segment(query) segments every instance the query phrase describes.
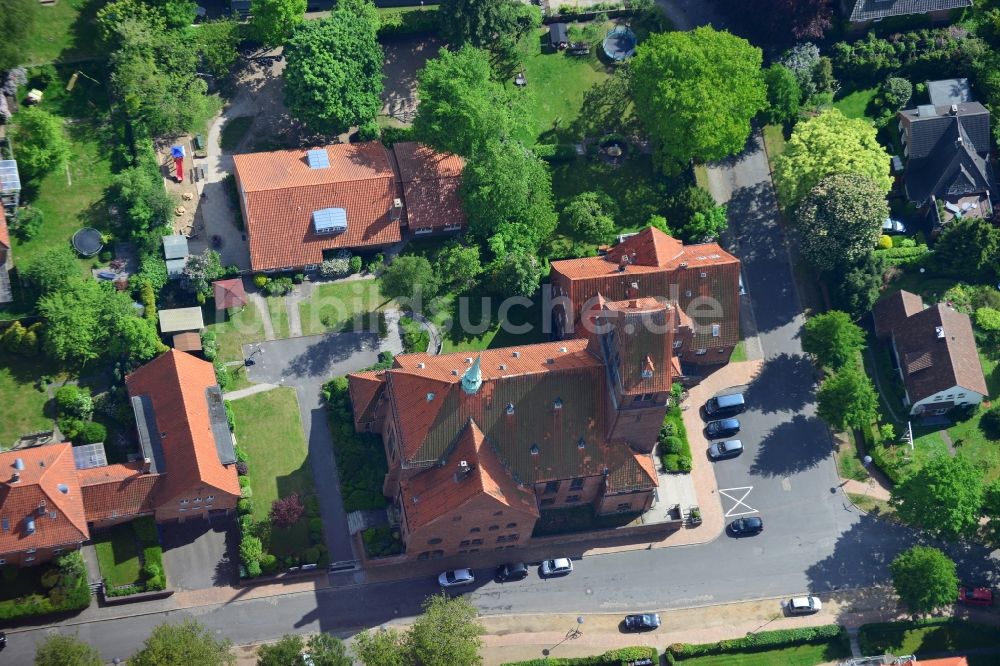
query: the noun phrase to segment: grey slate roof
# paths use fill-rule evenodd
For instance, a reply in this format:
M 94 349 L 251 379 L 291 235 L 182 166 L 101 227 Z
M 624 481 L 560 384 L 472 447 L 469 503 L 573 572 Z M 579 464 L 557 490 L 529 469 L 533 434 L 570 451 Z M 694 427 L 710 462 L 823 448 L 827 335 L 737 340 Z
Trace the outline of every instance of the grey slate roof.
M 992 171 L 988 161 L 990 146 L 990 114 L 978 101 L 959 104 L 957 114 L 951 115 L 949 106 L 935 107 L 935 115 L 928 114 L 929 106 L 899 112 L 909 123 L 907 146 L 906 187 L 909 198 L 915 202 L 924 202 L 933 194 L 939 197 L 955 196 L 995 189 Z
M 927 90 L 931 104 L 936 107 L 960 104 L 973 101 L 968 78 L 957 78 L 926 82 Z
M 973 6 L 973 0 L 857 0 L 850 14 L 850 21 L 855 22 L 862 22 L 897 16 L 929 13 L 929 12 L 969 7 Z

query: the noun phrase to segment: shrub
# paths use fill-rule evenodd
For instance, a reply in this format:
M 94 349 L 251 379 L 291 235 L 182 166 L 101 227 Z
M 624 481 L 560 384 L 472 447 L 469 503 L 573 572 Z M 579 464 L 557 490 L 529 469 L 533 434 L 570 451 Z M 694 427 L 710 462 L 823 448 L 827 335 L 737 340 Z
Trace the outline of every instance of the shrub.
M 893 240 L 891 236 L 883 234 L 879 238 L 878 243 L 879 249 L 889 249 L 893 247 Z
M 20 240 L 25 241 L 29 241 L 35 237 L 39 231 L 44 220 L 44 215 L 42 211 L 36 208 L 26 206 L 18 209 L 16 217 L 11 229 Z
M 301 502 L 297 493 L 292 493 L 291 495 L 274 500 L 271 507 L 269 516 L 272 523 L 275 527 L 288 528 L 295 524 L 301 517 L 305 509 Z
M 310 494 L 305 499 L 306 515 L 310 518 L 314 518 L 319 517 L 320 513 L 319 500 L 317 494 Z
M 399 322 L 402 333 L 402 341 L 404 353 L 422 353 L 427 352 L 430 344 L 430 335 L 420 323 L 408 317 L 402 317 Z
M 437 7 L 425 9 L 422 5 L 419 9 L 406 7 L 396 8 L 388 8 L 380 10 L 378 33 L 380 37 L 391 35 L 397 35 L 427 33 L 437 32 L 440 28 Z
M 278 560 L 273 554 L 265 553 L 260 559 L 260 565 L 262 573 L 266 574 L 270 574 L 275 572 L 278 566 Z
M 239 524 L 241 536 L 254 534 L 256 528 L 256 524 L 251 513 L 241 513 L 238 520 Z M 251 509 L 252 512 L 252 505 L 248 505 Z M 240 502 L 245 501 L 242 498 Z
M 56 585 L 60 579 L 61 573 L 56 567 L 45 572 L 41 577 L 41 584 L 46 589 L 50 589 Z M 17 571 L 12 566 L 11 570 Z
M 249 535 L 244 535 L 241 541 L 239 550 L 241 560 L 249 575 L 253 577 L 260 574 L 260 568 L 259 561 L 263 553 L 263 547 L 260 539 L 255 536 Z M 251 573 L 251 571 L 256 571 L 256 573 Z
M 238 482 L 241 488 L 242 489 L 246 489 L 250 487 L 250 480 L 246 477 L 242 476 L 238 478 Z
M 237 505 L 237 511 L 241 516 L 246 515 L 251 515 L 253 512 L 253 504 L 251 499 L 247 498 L 239 498 Z
M 85 419 L 90 417 L 93 413 L 94 406 L 90 391 L 89 389 L 72 384 L 68 384 L 61 387 L 56 391 L 55 398 L 58 408 L 60 414 L 65 414 Z
M 379 139 L 381 130 L 378 124 L 375 120 L 368 120 L 359 127 L 357 133 L 358 139 L 362 141 L 375 141 Z
M 663 441 L 665 453 L 680 454 L 683 449 L 683 444 L 679 437 L 673 436 L 668 436 Z
M 224 392 L 228 390 L 232 383 L 232 376 L 228 367 L 223 363 L 217 360 L 214 362 L 214 366 L 218 387 Z
M 823 643 L 835 640 L 846 640 L 846 631 L 838 625 L 822 625 L 820 626 L 750 633 L 745 637 L 720 641 L 715 643 L 697 644 L 676 643 L 668 646 L 668 653 L 675 659 L 679 660 L 703 656 L 724 654 L 732 652 L 764 650 L 784 646 L 788 646 Z
M 291 278 L 287 277 L 279 277 L 269 282 L 264 288 L 265 292 L 270 296 L 282 296 L 291 292 L 293 288 L 293 282 Z
M 655 664 L 659 664 L 659 654 L 656 648 L 641 646 L 614 649 L 599 655 L 586 657 L 564 658 L 553 658 L 549 657 L 518 662 L 505 663 L 501 666 L 627 666 L 637 660 L 644 659 L 649 659 Z
M 238 445 L 237 444 L 234 448 L 236 460 L 239 462 L 248 462 L 249 458 L 245 450 Z
M 320 268 L 320 275 L 325 278 L 332 279 L 345 277 L 350 274 L 349 258 L 336 258 L 323 261 Z
M 378 253 L 371 258 L 367 264 L 366 271 L 373 274 L 380 270 L 384 264 L 384 254 Z
M 987 437 L 991 439 L 1000 439 L 1000 403 L 993 406 L 982 415 L 979 422 L 980 428 Z
M 296 284 L 301 284 L 303 283 L 305 278 L 304 274 L 300 273 L 296 273 L 292 278 L 293 283 Z
M 249 469 L 247 463 L 243 462 L 237 462 L 235 466 L 237 472 L 239 476 L 248 476 Z
M 355 255 L 350 258 L 349 263 L 349 269 L 352 274 L 355 274 L 360 272 L 362 268 L 362 260 L 360 256 Z
M 367 529 L 362 532 L 362 539 L 367 557 L 383 557 L 395 555 L 402 553 L 403 547 L 399 531 L 387 526 L 380 526 Z
M 101 443 L 105 441 L 107 436 L 107 431 L 104 425 L 91 421 L 83 423 L 75 439 L 84 444 L 90 444 Z
M 217 335 L 215 331 L 210 330 L 206 330 L 201 333 L 202 353 L 205 359 L 211 362 L 215 361 L 217 357 L 218 351 Z
M 260 289 L 264 288 L 270 282 L 270 278 L 267 276 L 262 274 L 258 274 L 253 277 L 253 282 L 256 287 Z
M 318 562 L 320 555 L 318 548 L 315 546 L 311 546 L 306 548 L 303 554 L 302 558 L 305 564 L 315 564 Z

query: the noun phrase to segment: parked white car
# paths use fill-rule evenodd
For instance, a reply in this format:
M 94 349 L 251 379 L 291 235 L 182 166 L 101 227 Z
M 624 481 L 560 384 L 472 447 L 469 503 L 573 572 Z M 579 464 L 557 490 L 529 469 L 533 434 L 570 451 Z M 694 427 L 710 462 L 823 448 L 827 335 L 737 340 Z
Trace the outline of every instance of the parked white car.
M 886 218 L 882 226 L 883 232 L 887 234 L 902 234 L 906 233 L 906 227 L 901 221 L 890 218 Z
M 557 559 L 545 560 L 541 566 L 541 572 L 543 576 L 549 576 L 569 574 L 573 571 L 573 565 L 570 559 L 566 558 L 555 558 Z
M 811 614 L 820 611 L 822 608 L 821 600 L 815 596 L 792 597 L 787 603 L 787 607 L 790 614 L 799 615 Z
M 461 586 L 473 583 L 475 580 L 473 572 L 469 569 L 464 568 L 444 572 L 439 575 L 438 580 L 440 586 L 445 588 Z

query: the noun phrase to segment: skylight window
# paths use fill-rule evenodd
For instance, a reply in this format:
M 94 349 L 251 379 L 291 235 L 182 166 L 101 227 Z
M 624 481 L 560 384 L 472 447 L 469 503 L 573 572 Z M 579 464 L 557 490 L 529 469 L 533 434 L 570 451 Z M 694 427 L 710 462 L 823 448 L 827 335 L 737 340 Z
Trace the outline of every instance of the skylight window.
M 330 167 L 328 152 L 324 149 L 313 149 L 308 151 L 307 152 L 307 161 L 310 169 L 321 169 Z
M 323 235 L 330 234 L 342 233 L 346 231 L 348 227 L 346 208 L 326 208 L 312 212 L 313 224 L 315 233 Z

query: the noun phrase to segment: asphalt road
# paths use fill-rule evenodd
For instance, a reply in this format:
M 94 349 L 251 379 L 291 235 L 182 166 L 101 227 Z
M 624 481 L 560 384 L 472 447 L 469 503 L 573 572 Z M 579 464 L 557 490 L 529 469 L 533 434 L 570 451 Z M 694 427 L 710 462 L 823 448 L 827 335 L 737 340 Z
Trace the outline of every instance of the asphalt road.
M 534 572 L 526 581 L 502 585 L 489 581 L 485 571 L 465 593 L 483 613 L 582 612 L 616 612 L 687 607 L 810 591 L 821 594 L 834 589 L 887 583 L 887 564 L 898 552 L 921 539 L 917 532 L 862 516 L 846 504 L 837 486 L 829 436 L 814 414 L 812 368 L 802 354 L 797 335 L 802 322 L 781 230 L 776 222 L 766 163 L 753 141 L 749 153 L 711 170 L 714 194 L 721 199 L 730 198 L 731 238 L 744 264 L 744 278 L 757 321 L 765 362 L 762 373 L 745 391 L 751 408 L 743 415 L 745 452 L 740 458 L 715 464 L 720 489 L 737 498 L 749 487 L 742 507 L 723 496 L 724 509 L 735 514 L 752 508 L 765 518 L 764 533 L 739 540 L 724 536 L 704 545 L 589 556 L 577 561 L 571 576 L 541 581 Z M 320 591 L 85 624 L 67 629 L 98 648 L 107 659 L 131 655 L 154 626 L 163 621 L 194 617 L 215 633 L 241 644 L 276 638 L 285 633 L 325 631 L 340 635 L 415 615 L 423 597 L 438 590 L 431 576 L 408 581 L 332 588 Z M 947 548 L 968 580 L 995 581 L 994 564 L 982 549 L 951 545 Z M 35 643 L 46 629 L 11 633 L 9 648 L 0 654 L 0 663 L 30 663 Z M 311 354 L 301 354 L 303 377 L 332 370 L 314 368 Z

